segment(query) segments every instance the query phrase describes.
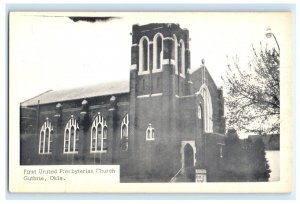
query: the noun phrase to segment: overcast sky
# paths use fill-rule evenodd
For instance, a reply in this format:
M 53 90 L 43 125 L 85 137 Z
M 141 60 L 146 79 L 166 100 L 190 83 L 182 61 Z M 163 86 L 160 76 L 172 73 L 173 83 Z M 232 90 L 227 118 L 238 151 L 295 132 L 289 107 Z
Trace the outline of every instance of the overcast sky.
M 251 58 L 251 45 L 258 46 L 260 42 L 276 47 L 274 39 L 266 39 L 265 34 L 266 29 L 270 25 L 280 45 L 284 31 L 282 27 L 286 19 L 281 16 L 268 13 L 243 14 L 239 13 L 177 13 L 138 13 L 134 14 L 124 13 L 91 13 L 79 15 L 102 16 L 114 16 L 119 17 L 108 21 L 85 22 L 81 21 L 74 22 L 67 16 L 74 16 L 79 14 L 63 13 L 22 13 L 10 15 L 10 82 L 14 84 L 14 92 L 20 102 L 35 96 L 50 89 L 54 90 L 94 84 L 115 80 L 128 80 L 130 67 L 131 31 L 133 24 L 161 23 L 179 23 L 182 28 L 187 28 L 190 33 L 191 69 L 195 69 L 200 66 L 203 57 L 207 68 L 218 86 L 223 86 L 221 78 L 224 74 L 228 61 L 226 55 L 230 59 L 235 55 L 239 55 L 241 64 L 247 64 L 248 59 Z

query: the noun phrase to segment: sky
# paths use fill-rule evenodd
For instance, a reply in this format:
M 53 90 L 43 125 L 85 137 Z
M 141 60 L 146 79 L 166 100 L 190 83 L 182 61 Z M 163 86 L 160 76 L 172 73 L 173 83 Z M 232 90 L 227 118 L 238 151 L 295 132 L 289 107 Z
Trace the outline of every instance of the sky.
M 257 47 L 261 42 L 271 47 L 277 47 L 274 39 L 265 37 L 266 28 L 270 25 L 280 45 L 284 36 L 283 26 L 286 19 L 273 13 L 165 13 L 63 13 L 43 13 L 14 13 L 10 16 L 9 39 L 9 52 L 10 81 L 14 86 L 14 91 L 16 95 L 16 99 L 20 102 L 33 97 L 50 89 L 55 90 L 102 83 L 109 81 L 129 80 L 131 39 L 132 24 L 163 23 L 178 23 L 181 27 L 189 30 L 190 38 L 191 70 L 198 68 L 201 63 L 201 59 L 205 59 L 205 64 L 218 87 L 223 86 L 221 78 L 225 73 L 228 64 L 235 55 L 239 56 L 241 65 L 246 65 L 248 60 L 252 57 L 251 46 Z M 92 22 L 80 21 L 74 22 L 68 16 L 116 16 L 113 20 Z

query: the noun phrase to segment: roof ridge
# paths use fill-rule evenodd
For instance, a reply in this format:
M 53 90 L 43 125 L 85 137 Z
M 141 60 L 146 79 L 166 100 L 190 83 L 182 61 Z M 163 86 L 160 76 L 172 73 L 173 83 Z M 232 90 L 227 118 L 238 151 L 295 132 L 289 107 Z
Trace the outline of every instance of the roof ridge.
M 60 91 L 64 91 L 83 88 L 93 87 L 101 85 L 111 84 L 120 83 L 125 82 L 123 83 L 128 82 L 129 84 L 129 80 L 127 80 L 123 79 L 125 80 L 120 80 L 110 81 L 97 83 L 85 85 L 70 87 L 68 87 L 60 89 L 52 90 L 53 92 Z
M 21 103 L 21 106 L 36 105 L 38 100 L 40 101 L 40 104 L 45 104 L 49 103 L 65 101 L 74 100 L 82 98 L 89 98 L 99 96 L 104 96 L 113 94 L 117 94 L 128 93 L 130 89 L 129 87 L 130 85 L 129 80 L 123 79 L 125 80 L 119 80 L 107 81 L 90 85 L 86 85 L 75 87 L 71 87 L 62 89 L 52 90 L 45 92 L 39 95 L 25 101 Z

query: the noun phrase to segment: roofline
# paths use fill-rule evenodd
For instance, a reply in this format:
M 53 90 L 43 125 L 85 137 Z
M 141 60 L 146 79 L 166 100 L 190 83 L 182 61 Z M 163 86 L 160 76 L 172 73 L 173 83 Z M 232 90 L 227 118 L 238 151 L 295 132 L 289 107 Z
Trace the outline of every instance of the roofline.
M 202 64 L 201 66 L 195 69 L 191 70 L 190 74 L 192 74 L 203 67 Z
M 33 99 L 45 94 L 54 90 L 51 89 L 49 90 L 48 90 L 42 93 L 28 99 L 20 103 L 22 107 L 22 104 L 30 100 L 34 100 Z M 25 107 L 25 106 L 24 105 L 24 107 Z
M 205 66 L 206 70 L 205 68 L 206 72 L 207 73 L 208 73 L 210 78 L 213 79 L 210 81 L 212 81 L 214 86 L 218 89 L 221 89 L 222 87 L 223 86 L 219 87 L 217 86 L 214 80 L 209 71 L 205 65 L 201 65 L 201 66 L 193 70 L 192 69 L 190 75 L 192 75 L 197 71 L 204 68 Z
M 39 105 L 46 105 L 54 103 L 67 102 L 75 100 L 86 99 L 94 98 L 98 97 L 102 97 L 114 95 L 118 95 L 123 94 L 130 93 L 129 89 L 127 92 L 121 92 L 115 93 L 104 95 L 100 95 L 88 97 L 75 98 L 66 100 L 59 100 L 51 102 L 43 103 L 39 103 Z M 38 105 L 38 103 L 34 103 L 36 104 L 22 106 L 22 103 L 21 106 L 23 107 L 27 107 L 34 106 Z M 32 99 L 29 99 L 26 101 L 30 100 Z M 40 95 L 42 95 L 41 93 Z M 35 98 L 34 96 L 33 98 Z

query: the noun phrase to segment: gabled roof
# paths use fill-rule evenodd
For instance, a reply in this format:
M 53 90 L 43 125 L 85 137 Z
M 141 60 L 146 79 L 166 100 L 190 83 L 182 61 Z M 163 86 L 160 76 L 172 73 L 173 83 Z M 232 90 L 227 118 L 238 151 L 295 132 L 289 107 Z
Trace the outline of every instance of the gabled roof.
M 198 87 L 199 89 L 203 82 L 202 80 L 203 76 L 203 69 L 205 72 L 205 76 L 206 80 L 208 80 L 210 84 L 210 85 L 214 87 L 214 89 L 219 89 L 216 85 L 212 77 L 209 72 L 208 68 L 205 66 L 201 65 L 201 66 L 195 69 L 191 70 L 190 74 L 192 82 L 193 82 L 195 86 L 196 84 L 196 82 L 200 82 L 201 80 L 200 86 Z
M 118 81 L 116 82 L 102 83 L 100 84 L 89 86 L 75 88 L 59 90 L 54 91 L 52 90 L 48 91 L 37 96 L 27 100 L 21 103 L 21 106 L 28 106 L 37 105 L 39 100 L 39 104 L 45 104 L 72 100 L 79 99 L 83 99 L 95 97 L 100 96 L 111 95 L 116 94 L 129 93 L 129 81 Z

